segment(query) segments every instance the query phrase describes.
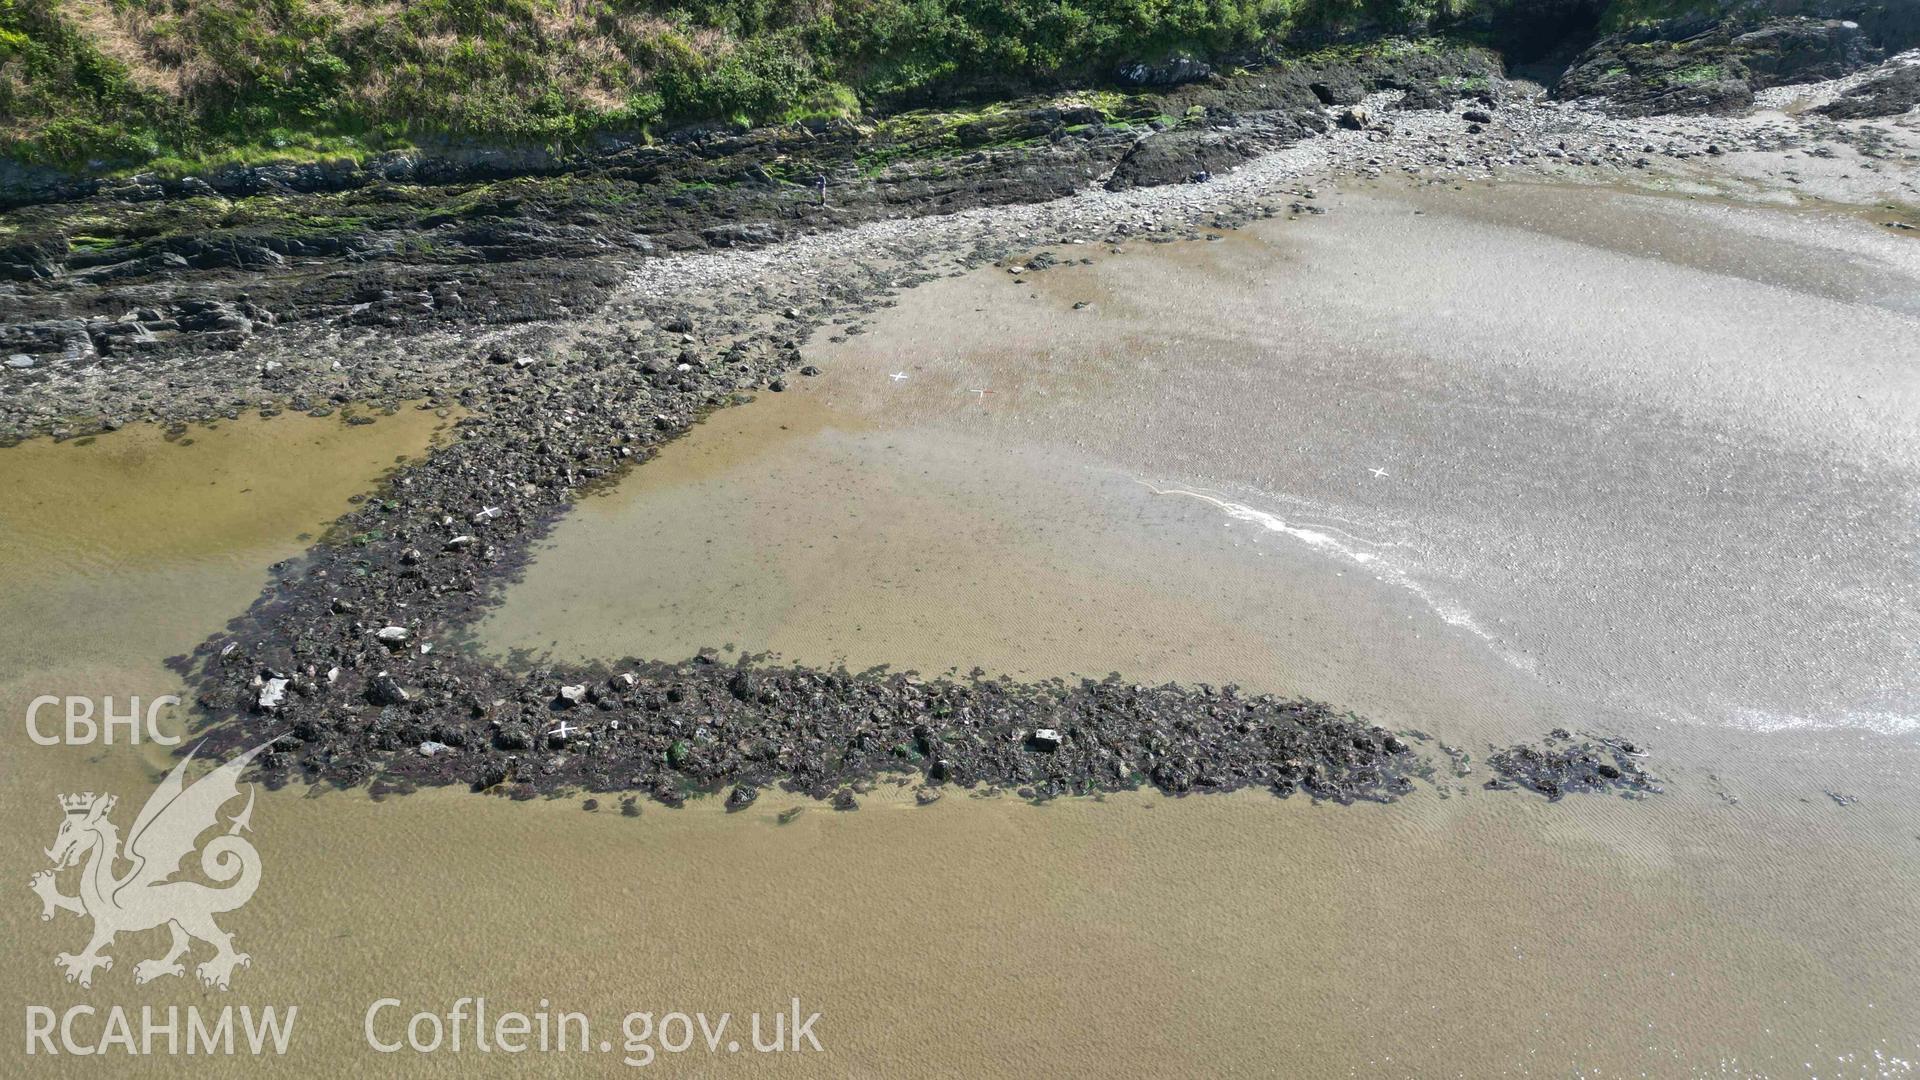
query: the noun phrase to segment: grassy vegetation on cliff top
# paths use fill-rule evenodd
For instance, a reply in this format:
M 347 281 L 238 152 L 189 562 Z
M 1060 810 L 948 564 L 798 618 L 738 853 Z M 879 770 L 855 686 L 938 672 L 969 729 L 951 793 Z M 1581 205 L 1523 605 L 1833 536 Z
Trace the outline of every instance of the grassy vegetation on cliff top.
M 150 165 L 203 168 L 227 160 L 354 154 L 440 136 L 563 145 L 605 129 L 634 130 L 705 119 L 764 121 L 837 113 L 959 90 L 1008 90 L 1105 77 L 1123 59 L 1157 60 L 1174 51 L 1216 56 L 1283 41 L 1291 34 L 1416 27 L 1464 7 L 1538 0 L 531 0 L 0 0 L 0 157 L 75 167 Z

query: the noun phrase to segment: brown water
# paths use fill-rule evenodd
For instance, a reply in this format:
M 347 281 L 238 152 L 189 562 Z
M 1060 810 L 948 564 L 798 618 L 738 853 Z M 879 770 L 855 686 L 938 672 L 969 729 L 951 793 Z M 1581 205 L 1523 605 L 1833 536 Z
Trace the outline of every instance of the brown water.
M 1097 266 L 1010 289 L 998 270 L 929 287 L 822 359 L 829 375 L 716 417 L 610 495 L 581 506 L 487 632 L 494 646 L 670 655 L 721 642 L 806 659 L 1048 674 L 1110 670 L 1305 690 L 1464 742 L 1599 721 L 1652 740 L 1673 791 L 1646 803 L 1580 798 L 1557 805 L 1459 787 L 1385 807 L 1332 808 L 1256 795 L 1025 803 L 953 795 L 927 809 L 885 786 L 852 815 L 770 796 L 738 816 L 707 803 L 632 819 L 567 800 L 519 804 L 443 791 L 374 803 L 358 793 L 264 793 L 253 817 L 266 873 L 260 893 L 225 923 L 255 959 L 225 996 L 177 984 L 134 988 L 128 968 L 164 940 L 132 935 L 91 992 L 61 983 L 50 957 L 82 943 L 76 919 L 42 923 L 25 885 L 58 821 L 54 791 L 112 790 L 136 805 L 163 756 L 7 743 L 1 862 L 21 883 L 0 924 L 12 1016 L 28 1004 L 298 1003 L 293 1072 L 619 1073 L 622 1013 L 774 1010 L 795 996 L 820 1014 L 821 1055 L 662 1054 L 652 1072 L 820 1075 L 1904 1075 L 1920 1060 L 1919 760 L 1909 739 L 1856 726 L 1763 732 L 1640 714 L 1596 697 L 1505 621 L 1527 604 L 1404 554 L 1442 549 L 1424 528 L 1447 489 L 1356 507 L 1377 465 L 1397 480 L 1453 453 L 1444 440 L 1386 458 L 1325 392 L 1337 363 L 1249 374 L 1228 338 L 1179 325 L 1123 284 L 1136 275 L 1155 289 L 1212 272 L 1181 304 L 1247 275 L 1207 266 L 1329 265 L 1325 249 L 1274 253 L 1226 242 L 1101 258 Z M 156 659 L 192 647 L 258 594 L 267 564 L 295 551 L 396 456 L 424 446 L 431 417 L 409 412 L 367 428 L 231 425 L 176 448 L 131 431 L 83 448 L 30 445 L 0 455 L 0 708 L 17 718 L 35 693 L 165 693 L 174 683 Z M 376 1055 L 360 1034 L 365 1008 L 383 996 L 434 1011 L 479 994 L 498 1008 L 581 1010 L 611 1053 Z M 1407 367 L 1348 387 L 1369 408 L 1425 394 Z M 140 1062 L 154 1072 L 240 1073 L 243 1060 Z M 1532 399 L 1465 385 L 1458 394 L 1526 414 Z M 1270 513 L 1289 533 L 1147 480 Z M 14 1039 L 11 1070 L 109 1063 L 22 1059 Z M 1258 426 L 1234 410 L 1251 397 L 1272 419 Z M 1853 418 L 1864 446 L 1894 436 Z M 1580 634 L 1580 607 L 1550 609 Z M 1860 797 L 1843 809 L 1820 786 Z M 75 512 L 121 499 L 121 513 Z

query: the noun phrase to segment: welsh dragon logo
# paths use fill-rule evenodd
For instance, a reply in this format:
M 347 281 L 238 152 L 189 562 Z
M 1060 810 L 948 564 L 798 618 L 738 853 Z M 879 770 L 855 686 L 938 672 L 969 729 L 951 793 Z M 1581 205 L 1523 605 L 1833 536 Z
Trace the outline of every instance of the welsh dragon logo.
M 231 759 L 188 787 L 184 781 L 192 753 L 167 775 L 136 816 L 123 851 L 119 831 L 109 816 L 118 800 L 112 795 L 89 792 L 58 797 L 64 816 L 48 856 L 54 868 L 36 873 L 28 884 L 43 902 L 43 921 L 62 910 L 93 919 L 92 938 L 80 954 L 60 953 L 55 960 L 69 981 L 90 988 L 96 971 L 112 969 L 113 958 L 102 953 L 119 933 L 144 931 L 166 925 L 172 940 L 165 956 L 141 961 L 133 967 L 136 984 L 185 973 L 181 960 L 196 939 L 214 947 L 215 955 L 195 967 L 203 984 L 226 991 L 235 968 L 251 964 L 248 954 L 235 951 L 232 936 L 215 924 L 213 916 L 240 908 L 253 896 L 261 877 L 258 851 L 241 833 L 250 830 L 254 788 L 248 784 L 246 807 L 225 822 L 227 831 L 199 846 L 201 834 L 222 824 L 219 811 L 240 794 L 238 777 L 266 743 Z M 196 849 L 202 875 L 215 884 L 173 879 Z M 58 892 L 57 874 L 83 863 L 75 896 Z M 115 872 L 120 864 L 131 864 L 124 874 Z

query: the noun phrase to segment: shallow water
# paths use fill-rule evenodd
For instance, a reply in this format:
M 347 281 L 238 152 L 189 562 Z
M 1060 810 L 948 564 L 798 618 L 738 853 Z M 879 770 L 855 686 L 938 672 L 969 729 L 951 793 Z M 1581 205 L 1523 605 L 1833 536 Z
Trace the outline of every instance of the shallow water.
M 670 656 L 721 643 L 809 660 L 1048 675 L 1109 670 L 1307 692 L 1465 744 L 1598 724 L 1652 742 L 1670 794 L 1641 803 L 1485 794 L 1480 772 L 1391 806 L 1340 808 L 1256 795 L 1023 803 L 953 794 L 928 809 L 884 785 L 853 815 L 770 795 L 740 815 L 708 803 L 629 818 L 568 799 L 519 804 L 449 790 L 375 802 L 358 793 L 264 792 L 253 818 L 266 873 L 259 895 L 225 923 L 255 959 L 224 997 L 176 983 L 134 988 L 127 966 L 163 949 L 163 935 L 130 935 L 92 992 L 60 983 L 51 954 L 80 945 L 77 920 L 42 923 L 25 885 L 58 821 L 53 792 L 109 789 L 136 805 L 165 755 L 4 743 L 0 859 L 20 884 L 0 914 L 5 1004 L 299 1004 L 294 1071 L 603 1074 L 621 1070 L 619 1016 L 630 1010 L 770 1011 L 795 996 L 820 1014 L 821 1055 L 661 1054 L 652 1071 L 810 1075 L 1904 1075 L 1920 1060 L 1920 757 L 1911 739 L 1856 727 L 1755 733 L 1715 717 L 1682 724 L 1588 690 L 1647 664 L 1671 629 L 1620 625 L 1621 643 L 1570 669 L 1556 630 L 1593 641 L 1591 609 L 1528 591 L 1549 513 L 1522 514 L 1495 534 L 1514 569 L 1506 589 L 1440 559 L 1479 508 L 1524 497 L 1593 505 L 1556 527 L 1603 529 L 1594 510 L 1632 485 L 1606 470 L 1563 475 L 1571 449 L 1474 457 L 1452 439 L 1407 440 L 1400 454 L 1358 419 L 1385 409 L 1384 428 L 1481 403 L 1501 433 L 1546 392 L 1514 374 L 1506 394 L 1469 379 L 1436 398 L 1437 361 L 1363 370 L 1354 352 L 1296 346 L 1277 359 L 1169 315 L 1268 267 L 1340 267 L 1329 247 L 1289 247 L 1285 230 L 1367 220 L 1358 200 L 1327 217 L 1214 244 L 1142 249 L 1016 286 L 999 270 L 926 287 L 843 345 L 816 351 L 828 375 L 716 417 L 569 519 L 485 632 L 489 647 Z M 164 693 L 175 685 L 157 659 L 192 647 L 257 596 L 271 562 L 294 553 L 395 457 L 425 446 L 431 415 L 407 412 L 370 427 L 229 424 L 182 449 L 130 431 L 82 448 L 32 444 L 0 455 L 0 709 L 17 718 L 34 693 Z M 364 1010 L 382 996 L 434 1011 L 482 994 L 498 1009 L 585 1011 L 609 1053 L 376 1055 L 361 1034 Z M 1901 434 L 1853 416 L 1852 448 L 1806 450 L 1897 482 L 1872 449 Z M 1747 497 L 1789 503 L 1775 458 L 1749 453 Z M 152 1071 L 222 1075 L 252 1070 L 245 1058 L 143 1062 Z M 1657 615 L 1753 634 L 1736 608 L 1690 614 L 1678 603 Z M 1823 626 L 1899 610 L 1884 591 L 1878 608 L 1842 594 Z M 1617 606 L 1681 587 L 1658 577 L 1605 590 Z M 1602 532 L 1556 569 L 1586 575 L 1616 536 Z M 1463 235 L 1503 211 L 1498 193 L 1448 219 Z M 1886 566 L 1851 548 L 1837 570 L 1877 587 Z M 97 1066 L 106 1062 L 23 1060 L 15 1038 L 7 1067 Z M 1835 679 L 1901 692 L 1852 665 Z M 1487 467 L 1488 492 L 1463 491 L 1467 467 Z
M 1392 809 L 1402 827 L 1440 813 L 1438 849 L 1409 848 L 1399 832 L 1343 839 L 1359 864 L 1324 878 L 1303 867 L 1286 892 L 1305 906 L 1336 904 L 1342 885 L 1378 897 L 1411 936 L 1498 942 L 1590 886 L 1580 930 L 1594 956 L 1510 945 L 1543 965 L 1538 978 L 1451 987 L 1474 1006 L 1428 1006 L 1481 1038 L 1493 1017 L 1542 1010 L 1585 1039 L 1577 1053 L 1541 1025 L 1484 1057 L 1459 1030 L 1394 1061 L 1519 1069 L 1527 1047 L 1569 1054 L 1541 1071 L 1743 1071 L 1785 1045 L 1836 1045 L 1778 1028 L 1790 1011 L 1836 1035 L 1890 1009 L 1904 1032 L 1920 1019 L 1920 983 L 1896 974 L 1874 1001 L 1807 982 L 1807 963 L 1888 970 L 1909 938 L 1920 683 L 1912 532 L 1920 386 L 1910 353 L 1920 261 L 1856 221 L 1595 190 L 1512 186 L 1456 192 L 1378 188 L 1335 197 L 1328 217 L 1269 223 L 1216 242 L 1065 253 L 1092 261 L 1031 275 L 989 270 L 924 287 L 856 333 L 809 351 L 826 374 L 720 415 L 564 523 L 480 636 L 491 649 L 529 657 L 680 656 L 711 645 L 803 662 L 1003 673 L 1223 682 L 1316 696 L 1471 747 L 1595 725 L 1655 744 L 1676 790 L 1656 808 L 1582 805 L 1533 814 L 1457 792 L 1477 810 Z M 1406 1023 L 1420 1010 L 1379 953 L 1338 960 L 1288 963 L 1288 985 L 1320 987 L 1368 974 L 1375 1008 Z M 1688 985 L 1651 1013 L 1636 1011 L 1654 983 L 1739 969 L 1738 990 Z M 1414 901 L 1399 864 L 1410 858 L 1461 890 L 1457 902 Z M 1319 1048 L 1289 1063 L 1383 1064 Z M 1643 1042 L 1597 1020 L 1630 1015 L 1651 1024 Z M 1466 841 L 1455 813 L 1503 823 Z M 1308 853 L 1324 838 L 1318 821 L 1288 849 Z M 1655 1018 L 1681 1011 L 1695 1023 L 1669 1030 Z M 1854 928 L 1815 942 L 1812 925 Z M 1742 910 L 1771 909 L 1765 931 Z M 1823 789 L 1864 800 L 1843 809 Z
M 266 585 L 268 564 L 297 554 L 401 459 L 420 453 L 445 419 L 413 408 L 364 426 L 298 415 L 264 421 L 251 417 L 168 437 L 152 425 L 131 428 L 81 443 L 35 440 L 0 452 L 0 686 L 8 695 L 124 692 L 100 681 L 114 672 L 140 672 L 129 692 L 144 693 L 164 659 L 188 651 L 248 607 Z
M 810 352 L 827 374 L 714 419 L 610 496 L 583 505 L 480 635 L 489 646 L 565 656 L 678 655 L 726 643 L 804 661 L 986 669 L 1026 676 L 1128 674 L 1295 689 L 1421 726 L 1467 721 L 1485 702 L 1535 728 L 1538 714 L 1598 708 L 1723 725 L 1912 727 L 1920 713 L 1920 551 L 1911 523 L 1920 498 L 1920 320 L 1887 299 L 1920 297 L 1920 249 L 1857 221 L 1592 190 L 1514 186 L 1456 191 L 1377 189 L 1335 199 L 1331 216 L 1271 222 L 1215 242 L 1086 254 L 1093 261 L 1022 277 L 991 270 L 925 286 L 862 333 Z

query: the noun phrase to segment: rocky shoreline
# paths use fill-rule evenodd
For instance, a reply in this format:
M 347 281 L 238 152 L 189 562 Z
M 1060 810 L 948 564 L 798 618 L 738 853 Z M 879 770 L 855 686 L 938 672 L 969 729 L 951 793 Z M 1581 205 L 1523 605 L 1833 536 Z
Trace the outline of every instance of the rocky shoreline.
M 19 280 L 6 305 L 39 318 L 11 322 L 0 437 L 77 436 L 142 420 L 179 424 L 249 411 L 432 408 L 460 413 L 447 444 L 396 472 L 303 557 L 282 565 L 253 608 L 174 667 L 191 680 L 213 745 L 230 749 L 281 738 L 260 761 L 270 781 L 371 785 L 376 793 L 449 783 L 523 797 L 571 790 L 641 792 L 665 804 L 720 791 L 737 807 L 774 784 L 854 806 L 859 789 L 888 774 L 920 778 L 927 799 L 948 785 L 1005 788 L 1034 799 L 1151 786 L 1173 794 L 1255 787 L 1340 802 L 1393 799 L 1441 773 L 1415 733 L 1392 733 L 1317 703 L 1242 696 L 1232 688 L 922 678 L 692 659 L 512 670 L 463 650 L 464 633 L 524 568 L 530 548 L 575 501 L 612 482 L 714 409 L 807 375 L 805 346 L 815 333 L 858 333 L 863 316 L 913 284 L 1007 258 L 1034 274 L 1082 246 L 1191 239 L 1259 217 L 1314 216 L 1313 177 L 1401 174 L 1444 181 L 1499 175 L 1589 179 L 1700 164 L 1727 153 L 1839 141 L 1867 160 L 1887 145 L 1836 119 L 1634 118 L 1550 100 L 1487 69 L 1488 55 L 1466 52 L 1257 81 L 1260 73 L 1176 89 L 1154 100 L 1159 110 L 1198 94 L 1193 119 L 1136 130 L 1048 105 L 994 114 L 982 146 L 946 120 L 895 133 L 912 148 L 896 161 L 874 157 L 871 133 L 848 133 L 831 171 L 808 157 L 793 175 L 830 175 L 825 195 L 794 179 L 686 180 L 801 154 L 779 134 L 747 133 L 704 143 L 649 176 L 506 182 L 456 194 L 463 211 L 424 212 L 432 198 L 375 184 L 349 199 L 404 207 L 385 227 L 346 232 L 333 250 L 309 247 L 311 227 L 116 239 L 76 276 L 70 239 L 58 272 L 40 280 L 16 268 L 52 265 L 15 242 L 1 258 Z M 1489 787 L 1563 793 L 1658 791 L 1633 745 L 1559 731 L 1539 745 L 1494 752 Z M 340 195 L 254 196 L 281 203 Z M 1463 777 L 1465 756 L 1440 746 Z M 385 230 L 392 246 L 359 246 Z

